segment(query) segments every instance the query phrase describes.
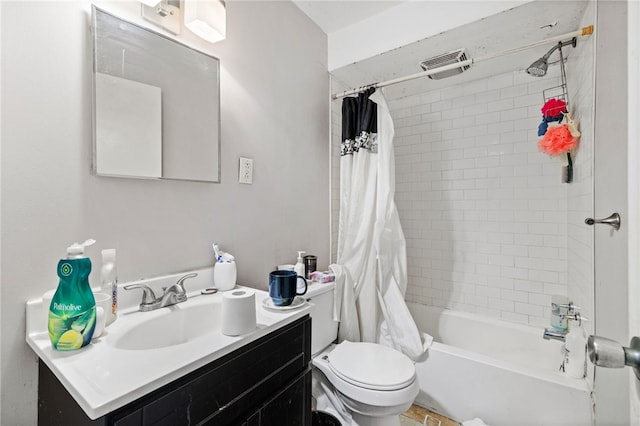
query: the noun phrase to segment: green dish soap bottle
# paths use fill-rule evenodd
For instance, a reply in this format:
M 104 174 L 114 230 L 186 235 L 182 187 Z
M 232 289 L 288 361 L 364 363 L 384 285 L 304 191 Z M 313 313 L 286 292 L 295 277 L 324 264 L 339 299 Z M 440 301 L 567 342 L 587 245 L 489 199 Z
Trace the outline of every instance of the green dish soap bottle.
M 95 300 L 88 279 L 91 269 L 91 260 L 83 254 L 85 247 L 95 244 L 95 240 L 90 239 L 81 244 L 75 243 L 67 248 L 67 258 L 59 260 L 57 274 L 60 279 L 58 288 L 53 296 L 49 309 L 48 322 L 48 331 L 51 342 L 53 348 L 60 351 L 67 351 L 80 349 L 91 342 L 96 322 L 96 313 Z

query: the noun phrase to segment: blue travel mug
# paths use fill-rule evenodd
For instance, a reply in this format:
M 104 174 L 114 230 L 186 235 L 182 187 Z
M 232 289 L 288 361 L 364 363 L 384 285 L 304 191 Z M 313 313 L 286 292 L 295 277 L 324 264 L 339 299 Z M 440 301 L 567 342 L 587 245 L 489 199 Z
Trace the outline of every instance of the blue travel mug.
M 304 295 L 307 290 L 307 282 L 305 278 L 297 275 L 296 271 L 286 270 L 277 270 L 271 272 L 269 275 L 269 295 L 273 302 L 274 306 L 286 306 L 291 305 L 296 295 Z M 297 292 L 297 279 L 303 279 L 305 286 L 303 292 Z

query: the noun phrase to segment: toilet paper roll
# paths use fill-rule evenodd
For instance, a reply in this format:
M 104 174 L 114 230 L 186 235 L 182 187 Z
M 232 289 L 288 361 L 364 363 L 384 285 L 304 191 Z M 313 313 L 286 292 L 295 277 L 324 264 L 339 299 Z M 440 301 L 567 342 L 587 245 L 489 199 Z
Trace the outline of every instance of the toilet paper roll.
M 256 329 L 256 324 L 255 291 L 242 289 L 225 292 L 222 296 L 221 329 L 222 334 L 230 336 L 236 336 L 248 333 Z

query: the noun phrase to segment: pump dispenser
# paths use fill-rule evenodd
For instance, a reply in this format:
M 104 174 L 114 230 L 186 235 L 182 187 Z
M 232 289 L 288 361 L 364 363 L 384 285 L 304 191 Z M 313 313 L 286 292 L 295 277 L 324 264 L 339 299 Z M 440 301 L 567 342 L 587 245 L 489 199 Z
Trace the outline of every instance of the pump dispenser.
M 564 368 L 565 374 L 572 378 L 583 378 L 585 374 L 586 356 L 587 334 L 582 326 L 579 322 L 575 322 L 570 325 L 570 330 L 565 338 L 565 353 Z
M 305 269 L 302 255 L 306 253 L 305 251 L 298 251 L 298 255 L 296 263 L 294 267 L 294 271 L 296 272 L 298 276 L 305 277 Z
M 91 269 L 91 260 L 84 255 L 84 248 L 95 243 L 94 239 L 89 239 L 81 244 L 75 243 L 67 248 L 67 257 L 58 261 L 57 274 L 60 279 L 58 287 L 51 301 L 48 318 L 48 331 L 52 346 L 55 350 L 66 351 L 79 349 L 90 343 L 96 323 L 96 315 L 95 300 L 88 279 Z

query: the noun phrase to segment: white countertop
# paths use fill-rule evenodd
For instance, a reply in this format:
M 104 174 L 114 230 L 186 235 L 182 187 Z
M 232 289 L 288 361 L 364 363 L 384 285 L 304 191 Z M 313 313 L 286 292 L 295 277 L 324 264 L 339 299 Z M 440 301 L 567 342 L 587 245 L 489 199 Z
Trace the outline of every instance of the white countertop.
M 311 305 L 307 303 L 299 309 L 275 312 L 264 309 L 261 302 L 269 295 L 265 291 L 252 289 L 255 293 L 256 317 L 258 325 L 255 331 L 244 335 L 232 337 L 221 334 L 219 330 L 206 333 L 187 342 L 159 348 L 136 350 L 122 349 L 115 346 L 116 340 L 130 329 L 140 323 L 177 310 L 205 304 L 222 303 L 222 292 L 211 295 L 200 295 L 200 289 L 211 286 L 211 269 L 199 270 L 199 277 L 185 281 L 185 287 L 191 290 L 187 302 L 149 312 L 137 312 L 141 291 L 126 291 L 121 288 L 125 283 L 119 285 L 119 298 L 120 306 L 118 319 L 105 329 L 105 333 L 84 348 L 75 351 L 63 352 L 52 349 L 46 327 L 45 314 L 42 299 L 27 301 L 27 343 L 52 371 L 91 419 L 96 419 L 141 397 L 158 388 L 284 326 L 309 313 Z M 176 282 L 184 273 L 141 281 L 153 288 L 157 295 L 161 294 L 160 286 Z

